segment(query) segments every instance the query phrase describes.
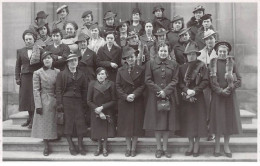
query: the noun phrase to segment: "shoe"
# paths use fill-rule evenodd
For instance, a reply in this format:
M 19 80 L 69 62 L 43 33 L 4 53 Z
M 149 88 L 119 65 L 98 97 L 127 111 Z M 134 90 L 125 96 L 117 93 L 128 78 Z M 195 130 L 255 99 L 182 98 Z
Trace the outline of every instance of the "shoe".
M 200 154 L 200 149 L 197 149 L 199 150 L 195 153 L 194 151 L 193 153 L 193 157 L 198 157 Z
M 130 150 L 126 150 L 125 155 L 126 157 L 130 157 L 131 153 L 131 151 Z
M 33 121 L 34 120 L 31 120 L 28 126 L 28 129 L 32 129 Z
M 86 152 L 84 148 L 82 147 L 80 148 L 79 149 L 79 153 L 84 156 L 86 155 Z
M 70 154 L 74 156 L 76 156 L 78 154 L 75 148 L 71 148 L 69 147 Z
M 45 156 L 49 156 L 49 148 L 44 148 L 43 155 Z
M 108 153 L 107 149 L 103 149 L 103 156 L 106 157 L 108 156 Z
M 162 154 L 163 154 L 162 150 L 156 150 L 155 157 L 157 158 L 161 158 Z
M 131 157 L 135 157 L 136 155 L 136 150 L 132 150 L 131 153 Z
M 210 135 L 207 137 L 207 141 L 212 141 L 216 138 L 215 137 L 214 135 Z
M 224 153 L 226 157 L 231 158 L 232 158 L 232 153 L 226 153 L 224 149 Z
M 162 152 L 164 153 L 162 154 L 164 154 L 166 158 L 171 158 L 172 155 L 166 150 Z
M 98 148 L 94 153 L 94 156 L 99 156 L 101 153 L 101 149 Z
M 20 125 L 23 127 L 25 127 L 29 125 L 30 123 L 30 119 L 27 119 L 27 121 Z
M 214 154 L 214 157 L 217 157 L 222 156 L 220 152 L 214 152 L 213 156 Z
M 186 151 L 185 154 L 185 156 L 189 156 L 193 155 L 193 151 L 189 152 L 190 151 Z

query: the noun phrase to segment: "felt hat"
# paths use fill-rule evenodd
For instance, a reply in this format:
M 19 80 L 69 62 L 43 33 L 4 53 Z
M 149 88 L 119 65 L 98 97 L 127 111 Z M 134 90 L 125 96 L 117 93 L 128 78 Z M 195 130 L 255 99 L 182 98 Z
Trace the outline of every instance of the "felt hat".
M 82 18 L 85 18 L 88 14 L 92 14 L 92 11 L 88 10 L 89 11 L 85 11 L 82 15 Z
M 179 37 L 189 31 L 191 28 L 183 28 L 179 33 L 178 35 Z
M 182 20 L 183 22 L 184 18 L 178 15 L 176 15 L 175 17 L 174 15 L 172 22 L 171 20 L 172 23 L 176 21 L 181 20 Z
M 204 15 L 200 18 L 203 22 L 203 20 L 211 19 L 211 14 L 206 14 Z
M 69 54 L 66 60 L 67 61 L 71 60 L 72 59 L 78 58 L 80 57 L 76 54 L 70 53 L 72 54 Z
M 155 11 L 157 11 L 159 8 L 163 13 L 165 9 L 160 5 L 158 5 L 153 8 L 153 13 L 154 15 Z
M 155 34 L 153 35 L 159 36 L 167 34 L 169 31 L 168 31 L 163 28 L 159 28 Z
M 90 30 L 98 28 L 99 29 L 98 23 L 95 23 L 91 25 L 89 29 Z
M 213 31 L 214 30 L 208 29 L 208 30 L 204 32 L 204 37 L 201 39 L 205 39 L 208 38 L 208 37 L 213 35 L 217 33 Z
M 186 56 L 187 56 L 187 54 L 194 52 L 195 52 L 198 57 L 201 53 L 201 51 L 200 53 L 198 47 L 195 43 L 189 42 L 191 43 L 187 43 L 189 44 L 187 45 L 183 54 Z
M 35 20 L 38 20 L 36 19 L 41 18 L 46 19 L 48 15 L 49 14 L 47 14 L 43 11 L 39 11 L 41 12 L 38 12 L 36 17 Z
M 78 42 L 85 41 L 90 38 L 87 34 L 84 33 L 80 33 L 76 42 L 74 43 L 78 44 Z
M 130 21 L 125 21 L 127 20 L 121 21 L 121 18 L 119 21 L 118 27 L 117 25 L 116 29 L 118 32 L 120 27 L 121 28 L 124 23 L 128 24 L 128 27 L 130 25 Z
M 139 8 L 134 8 L 132 12 L 132 14 L 134 14 L 139 13 L 141 16 L 141 12 Z
M 59 7 L 56 11 L 57 15 L 62 9 L 67 8 L 69 7 L 67 5 L 63 5 Z
M 25 35 L 28 34 L 28 33 L 33 35 L 34 40 L 36 40 L 37 36 L 37 34 L 35 33 L 36 32 L 30 29 L 28 29 L 24 31 L 22 37 L 24 41 L 25 39 Z
M 108 19 L 112 17 L 116 17 L 117 15 L 118 14 L 111 12 L 113 11 L 107 11 L 104 16 L 103 20 L 104 20 Z
M 68 24 L 72 24 L 74 27 L 76 31 L 78 28 L 78 26 L 76 22 L 74 21 L 66 21 L 63 27 L 63 29 L 65 29 L 67 25 Z
M 196 7 L 195 7 L 193 11 L 194 14 L 195 12 L 200 10 L 204 12 L 205 10 L 206 9 L 202 6 L 200 5 Z
M 232 51 L 232 46 L 230 45 L 231 44 L 225 41 L 221 41 L 221 42 L 216 43 L 214 47 L 215 52 L 219 46 L 223 45 L 227 47 L 228 47 L 230 53 L 231 49 Z
M 52 52 L 48 51 L 45 51 L 41 56 L 41 61 L 43 61 L 43 60 L 46 56 L 51 55 L 51 56 L 53 59 Z
M 134 54 L 138 54 L 139 52 L 140 51 L 136 50 L 133 48 L 129 46 L 127 46 L 123 48 L 123 52 L 122 59 L 124 59 L 130 56 L 134 53 Z

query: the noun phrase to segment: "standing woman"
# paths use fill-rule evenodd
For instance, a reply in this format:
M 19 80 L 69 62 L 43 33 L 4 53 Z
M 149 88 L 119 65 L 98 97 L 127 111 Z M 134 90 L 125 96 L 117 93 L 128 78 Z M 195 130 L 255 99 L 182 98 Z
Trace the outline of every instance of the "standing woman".
M 136 156 L 136 148 L 137 142 L 139 137 L 144 135 L 143 127 L 144 111 L 144 105 L 143 92 L 145 87 L 144 80 L 144 73 L 145 75 L 144 67 L 136 65 L 136 57 L 135 50 L 131 47 L 126 46 L 123 51 L 123 59 L 127 59 L 126 60 L 127 65 L 122 66 L 118 71 L 116 81 L 116 85 L 117 93 L 119 98 L 118 105 L 118 136 L 122 137 L 126 137 L 126 141 L 127 149 L 125 155 L 127 157 L 132 156 L 132 157 Z
M 169 56 L 169 47 L 166 43 L 161 43 L 158 48 L 158 57 L 153 61 L 148 62 L 146 66 L 145 77 L 145 82 L 149 89 L 148 99 L 145 110 L 144 127 L 142 127 L 146 130 L 151 130 L 155 132 L 156 141 L 157 149 L 155 154 L 156 158 L 160 158 L 164 154 L 168 158 L 172 157 L 167 148 L 169 132 L 174 132 L 180 129 L 177 105 L 179 100 L 175 97 L 176 89 L 176 85 L 178 82 L 178 78 L 179 68 L 177 63 L 166 58 Z M 169 109 L 160 109 L 161 103 L 165 102 Z M 163 136 L 163 152 L 161 146 L 161 139 Z
M 77 41 L 77 37 L 76 35 L 78 27 L 78 26 L 75 21 L 68 21 L 64 24 L 64 28 L 66 33 L 64 37 L 61 41 L 63 44 L 69 45 L 67 46 L 70 48 L 70 52 L 73 53 L 77 52 L 78 48 L 78 46 L 75 42 Z
M 212 91 L 212 95 L 210 109 L 210 133 L 215 135 L 215 147 L 214 156 L 216 157 L 221 156 L 220 149 L 220 137 L 224 134 L 224 154 L 231 159 L 232 155 L 229 145 L 230 135 L 235 134 L 240 134 L 242 131 L 240 116 L 240 112 L 238 103 L 236 95 L 236 89 L 241 86 L 241 77 L 237 69 L 233 56 L 230 56 L 230 52 L 232 48 L 230 44 L 227 42 L 222 41 L 217 43 L 214 47 L 217 53 L 218 57 L 211 60 L 210 65 L 210 83 Z
M 115 34 L 115 38 L 119 37 L 118 36 L 116 29 L 115 19 L 117 15 L 118 14 L 111 12 L 113 11 L 107 11 L 104 16 L 103 21 L 104 22 L 103 25 L 105 26 L 101 27 L 100 34 L 101 37 L 105 38 L 105 37 L 107 33 L 111 33 L 111 32 Z
M 142 16 L 140 9 L 138 8 L 134 8 L 132 12 L 132 13 L 131 17 L 132 16 L 129 28 L 129 32 L 133 31 L 139 34 L 137 35 L 139 36 L 143 35 L 144 31 L 144 23 L 145 22 L 141 21 L 141 14 Z
M 92 24 L 93 26 L 93 16 L 92 11 L 88 10 L 89 11 L 85 11 L 82 15 L 82 18 L 84 23 L 82 27 L 77 31 L 77 36 L 82 33 L 83 33 L 90 37 L 91 35 L 91 33 L 90 28 Z
M 184 28 L 184 21 L 183 17 L 182 17 L 178 15 L 176 16 L 174 16 L 173 20 L 170 22 L 172 23 L 172 27 L 168 34 L 167 33 L 167 37 L 169 41 L 169 43 L 171 48 L 174 48 L 175 44 L 177 43 L 179 39 L 179 35 L 180 31 Z
M 153 25 L 151 21 L 152 20 L 147 20 L 149 21 L 146 21 L 144 25 L 145 29 L 145 35 L 144 33 L 141 37 L 140 35 L 140 41 L 145 44 L 147 45 L 149 51 L 150 49 L 153 45 L 156 39 L 156 38 L 153 34 Z M 150 54 L 149 52 L 148 56 Z
M 53 41 L 51 37 L 50 36 L 50 30 L 48 24 L 49 23 L 43 23 L 39 25 L 37 29 L 37 33 L 38 33 L 40 37 L 40 38 L 35 42 L 39 45 L 44 48 L 49 45 L 52 45 L 53 43 Z
M 23 39 L 25 43 L 25 47 L 17 50 L 16 64 L 15 69 L 15 76 L 16 84 L 20 86 L 19 93 L 19 111 L 28 111 L 29 116 L 26 122 L 22 124 L 23 127 L 28 126 L 28 128 L 32 128 L 33 119 L 33 115 L 35 108 L 34 100 L 33 95 L 33 72 L 37 70 L 41 67 L 41 63 L 37 63 L 33 65 L 30 64 L 30 61 L 33 55 L 33 47 L 36 40 L 36 34 L 31 30 L 25 30 L 22 36 Z M 42 49 L 40 49 L 39 56 L 40 57 L 41 52 L 42 54 Z
M 160 5 L 158 5 L 153 8 L 153 12 L 154 16 L 155 16 L 153 21 L 154 33 L 156 33 L 159 28 L 163 28 L 167 30 L 169 30 L 170 22 L 170 20 L 164 16 L 164 11 L 165 9 Z
M 57 28 L 61 30 L 64 35 L 65 35 L 65 31 L 64 30 L 63 32 L 64 28 L 63 29 L 64 25 L 66 22 L 68 18 L 69 10 L 67 5 L 63 5 L 59 7 L 56 11 L 56 12 L 58 15 L 59 19 L 53 23 L 52 30 L 53 30 Z
M 179 86 L 181 91 L 182 97 L 181 108 L 181 136 L 188 137 L 189 141 L 189 147 L 185 154 L 187 156 L 193 155 L 195 157 L 199 156 L 199 141 L 201 137 L 207 137 L 207 114 L 206 105 L 204 97 L 203 90 L 207 87 L 209 83 L 208 76 L 208 72 L 205 64 L 201 61 L 196 59 L 200 54 L 197 47 L 193 44 L 189 44 L 186 48 L 184 54 L 187 58 L 188 62 L 180 66 L 179 75 Z
M 78 153 L 72 139 L 73 130 L 75 130 L 77 134 L 78 140 L 78 150 L 81 155 L 86 155 L 86 151 L 84 150 L 83 143 L 83 137 L 85 133 L 86 135 L 87 128 L 85 125 L 85 115 L 84 117 L 85 112 L 84 108 L 86 108 L 87 102 L 87 89 L 88 83 L 84 73 L 77 69 L 78 63 L 78 56 L 75 54 L 70 54 L 67 59 L 67 67 L 62 71 L 58 74 L 56 84 L 57 106 L 57 111 L 64 112 L 65 123 L 64 126 L 64 133 L 68 142 L 69 146 L 69 150 L 71 155 L 77 155 Z
M 88 104 L 91 109 L 91 138 L 93 139 L 97 139 L 98 145 L 97 149 L 93 155 L 98 156 L 101 152 L 102 146 L 101 148 L 102 139 L 103 141 L 103 156 L 106 157 L 108 156 L 107 143 L 107 138 L 110 138 L 115 137 L 114 113 L 114 111 L 116 102 L 115 85 L 112 81 L 108 80 L 107 79 L 108 75 L 106 71 L 103 67 L 99 67 L 96 71 L 96 76 L 97 80 L 91 82 L 88 89 L 88 96 L 87 98 Z
M 59 73 L 59 70 L 54 68 L 52 64 L 54 59 L 49 51 L 47 51 L 42 54 L 42 59 L 44 66 L 38 70 L 34 72 L 33 79 L 34 98 L 36 110 L 34 116 L 34 122 L 32 128 L 32 137 L 36 138 L 40 138 L 43 139 L 44 143 L 44 149 L 43 154 L 44 156 L 48 156 L 50 152 L 49 148 L 49 144 L 48 142 L 51 138 L 52 140 L 57 138 L 57 134 L 56 113 L 56 109 L 55 86 L 57 74 Z
M 104 46 L 106 44 L 105 40 L 101 37 L 100 36 L 100 29 L 97 24 L 92 24 L 94 25 L 90 26 L 91 36 L 90 36 L 88 48 L 93 51 L 97 54 L 98 51 L 100 47 Z
M 122 21 L 120 20 L 119 24 L 116 29 L 119 33 L 120 43 L 119 43 L 121 47 L 123 47 L 127 45 L 127 39 L 129 31 L 129 27 L 130 23 L 129 21 Z

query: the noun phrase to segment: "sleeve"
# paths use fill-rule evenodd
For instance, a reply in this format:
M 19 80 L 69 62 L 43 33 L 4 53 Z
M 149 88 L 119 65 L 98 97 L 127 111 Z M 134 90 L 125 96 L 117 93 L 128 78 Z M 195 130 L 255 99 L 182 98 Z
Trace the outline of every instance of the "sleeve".
M 203 90 L 204 89 L 208 86 L 209 82 L 208 73 L 208 71 L 205 65 L 201 70 L 202 79 L 199 84 L 200 85 L 198 85 L 192 89 L 195 90 L 195 94 L 201 93 Z
M 115 90 L 116 92 L 115 88 L 115 84 L 113 82 L 110 88 L 109 88 L 111 95 L 112 96 L 111 101 L 110 101 L 106 103 L 102 104 L 103 108 L 102 112 L 105 113 L 107 112 L 105 111 L 109 110 L 107 109 L 113 107 L 116 103 L 116 94 Z
M 119 97 L 124 100 L 126 100 L 128 95 L 128 94 L 125 93 L 121 86 L 121 81 L 122 83 L 121 78 L 121 76 L 119 71 L 117 72 L 116 81 L 116 89 L 118 96 Z
M 184 77 L 180 71 L 179 73 L 179 86 L 181 91 L 187 93 L 188 88 L 189 89 L 186 85 L 184 81 Z
M 151 68 L 152 61 L 148 61 L 150 62 L 146 63 L 145 78 L 145 83 L 155 94 L 160 91 L 162 90 L 153 80 L 153 78 Z
M 42 108 L 41 93 L 41 82 L 40 73 L 37 71 L 36 70 L 33 74 L 33 91 L 35 106 L 35 108 Z
M 222 94 L 223 88 L 220 88 L 220 87 L 217 81 L 217 76 L 210 76 L 210 86 L 213 92 L 214 91 L 216 94 L 221 95 Z
M 242 78 L 240 74 L 236 65 L 234 65 L 233 73 L 235 73 L 236 78 L 234 82 L 234 89 L 241 87 L 242 83 Z
M 172 93 L 176 86 L 178 82 L 179 65 L 177 63 L 175 69 L 173 72 L 171 82 L 162 90 L 167 94 L 165 95 L 170 95 Z
M 94 81 L 92 81 L 89 86 L 88 89 L 87 98 L 87 102 L 88 106 L 92 109 L 90 110 L 95 110 L 98 106 L 94 103 L 93 98 L 94 92 L 94 88 L 93 87 Z
M 17 52 L 16 60 L 15 73 L 15 78 L 16 80 L 20 80 L 21 68 L 21 64 L 22 64 L 20 55 L 18 49 Z
M 62 74 L 60 71 L 57 76 L 56 84 L 55 89 L 56 87 L 55 91 L 56 89 L 56 96 L 57 106 L 63 103 L 62 100 L 63 87 L 62 80 Z
M 102 48 L 99 48 L 98 52 L 97 53 L 97 67 L 99 67 L 112 68 L 110 64 L 111 62 L 110 61 L 106 61 L 102 60 L 102 55 L 103 57 L 102 52 Z
M 140 76 L 142 80 L 142 85 L 141 85 L 134 90 L 133 93 L 134 94 L 136 98 L 142 95 L 145 88 L 144 80 L 145 76 L 144 78 L 144 71 Z
M 64 44 L 62 47 L 62 53 L 61 54 L 62 58 L 61 59 L 57 59 L 57 60 L 53 62 L 54 67 L 57 67 L 65 65 L 66 63 L 67 56 L 70 54 L 70 50 L 68 46 Z

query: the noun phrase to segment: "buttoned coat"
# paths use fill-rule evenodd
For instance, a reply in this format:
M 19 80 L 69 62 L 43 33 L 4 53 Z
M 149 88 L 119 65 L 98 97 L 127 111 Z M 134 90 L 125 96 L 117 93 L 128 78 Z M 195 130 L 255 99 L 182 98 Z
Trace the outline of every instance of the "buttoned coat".
M 135 65 L 130 74 L 129 75 L 128 69 L 128 65 L 123 65 L 118 71 L 116 81 L 116 85 L 118 100 L 118 136 L 129 137 L 138 136 L 142 136 L 144 133 L 143 129 L 144 111 L 144 101 L 143 94 L 145 87 L 144 79 L 145 73 L 144 67 L 142 66 Z M 135 98 L 133 102 L 128 102 L 126 99 L 129 94 L 134 94 Z
M 118 69 L 121 65 L 121 52 L 122 54 L 121 48 L 120 48 L 116 46 L 114 44 L 109 52 L 107 45 L 105 45 L 99 49 L 97 55 L 97 67 L 103 67 L 107 70 L 108 74 L 108 79 L 114 82 L 115 82 L 116 78 L 117 71 Z M 116 63 L 118 66 L 118 68 L 112 68 L 110 64 L 111 62 Z
M 149 89 L 148 92 L 148 100 L 146 104 L 145 112 L 144 125 L 144 129 L 149 130 L 168 130 L 173 132 L 180 129 L 179 118 L 179 111 L 177 108 L 178 101 L 176 89 L 176 85 L 178 82 L 178 77 L 179 67 L 177 63 L 173 61 L 168 60 L 162 61 L 158 58 L 154 60 L 147 63 L 145 74 L 145 83 Z M 157 102 L 159 98 L 155 95 L 160 91 L 163 90 L 170 99 L 170 107 L 171 107 L 169 112 L 158 112 L 157 107 Z
M 147 45 L 148 49 L 149 51 L 152 46 L 153 46 L 156 39 L 156 37 L 152 35 L 150 41 L 148 38 L 146 34 L 145 34 L 141 36 L 140 37 L 140 41 L 145 44 Z
M 178 43 L 179 39 L 179 34 L 178 36 L 179 32 L 180 31 L 169 31 L 171 32 L 167 33 L 167 37 L 170 45 L 170 47 L 172 50 L 177 43 Z

